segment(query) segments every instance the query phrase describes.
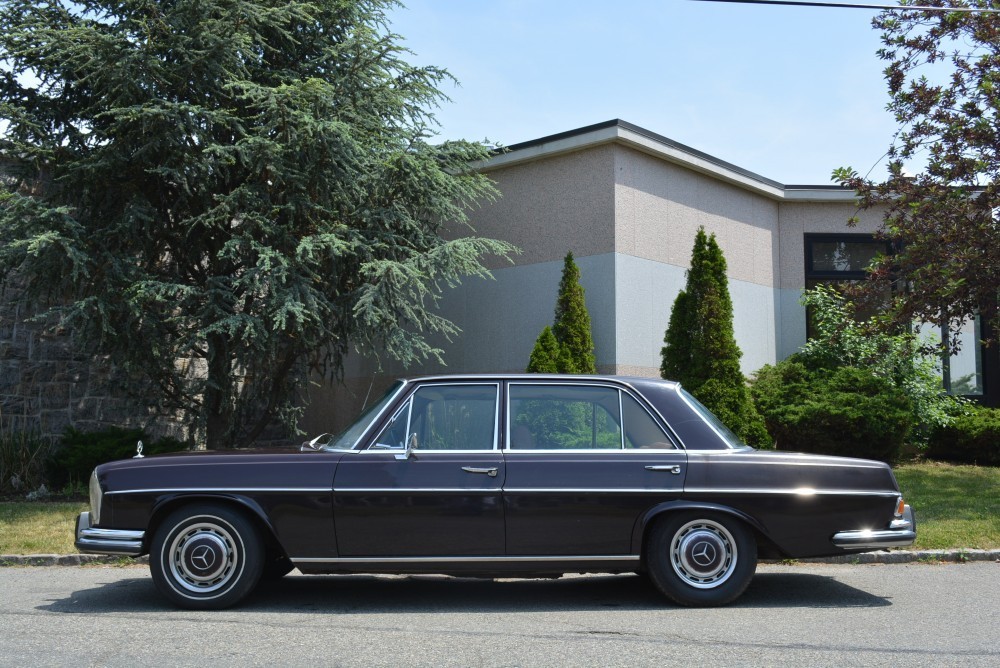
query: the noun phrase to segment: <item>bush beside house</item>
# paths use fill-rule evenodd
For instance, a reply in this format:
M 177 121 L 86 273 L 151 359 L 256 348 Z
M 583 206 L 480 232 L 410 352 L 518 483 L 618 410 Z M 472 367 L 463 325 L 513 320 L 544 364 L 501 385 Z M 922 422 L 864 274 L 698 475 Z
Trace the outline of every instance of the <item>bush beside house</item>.
M 891 383 L 868 370 L 845 366 L 832 369 L 812 368 L 793 358 L 761 368 L 752 387 L 753 397 L 778 448 L 784 450 L 875 459 L 891 463 L 895 461 L 911 432 L 913 422 L 911 401 L 906 394 Z
M 993 466 L 1000 466 L 1000 409 L 979 408 L 957 418 L 946 426 L 939 428 L 930 439 L 926 454 L 931 458 L 954 462 Z

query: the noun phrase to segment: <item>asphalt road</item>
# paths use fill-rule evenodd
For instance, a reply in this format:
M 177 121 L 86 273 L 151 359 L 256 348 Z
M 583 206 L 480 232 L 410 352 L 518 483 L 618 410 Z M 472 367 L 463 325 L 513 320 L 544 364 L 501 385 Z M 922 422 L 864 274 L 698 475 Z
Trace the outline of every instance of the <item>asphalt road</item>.
M 7 666 L 378 666 L 642 666 L 650 665 L 919 666 L 1000 666 L 1000 563 L 962 564 L 762 566 L 746 594 L 733 605 L 719 609 L 683 609 L 665 602 L 640 576 L 576 576 L 553 580 L 482 581 L 439 577 L 315 576 L 290 575 L 280 582 L 266 584 L 241 608 L 214 613 L 173 610 L 157 594 L 145 568 L 97 567 L 0 568 L 0 665 Z

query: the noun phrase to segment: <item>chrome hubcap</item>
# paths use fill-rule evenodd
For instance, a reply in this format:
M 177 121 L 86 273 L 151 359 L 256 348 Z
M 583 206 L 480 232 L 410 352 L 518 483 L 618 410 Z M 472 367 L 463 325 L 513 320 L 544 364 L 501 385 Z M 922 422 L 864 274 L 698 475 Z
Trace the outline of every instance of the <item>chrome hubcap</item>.
M 168 549 L 169 570 L 176 582 L 185 589 L 193 593 L 204 594 L 214 592 L 222 588 L 233 579 L 234 575 L 241 566 L 237 540 L 227 528 L 211 522 L 201 522 L 185 528 L 175 536 Z
M 730 577 L 737 562 L 737 550 L 735 541 L 729 531 L 723 525 L 707 520 L 697 520 L 684 525 L 674 534 L 670 549 L 670 559 L 673 569 L 684 582 L 696 588 L 707 589 L 719 586 Z

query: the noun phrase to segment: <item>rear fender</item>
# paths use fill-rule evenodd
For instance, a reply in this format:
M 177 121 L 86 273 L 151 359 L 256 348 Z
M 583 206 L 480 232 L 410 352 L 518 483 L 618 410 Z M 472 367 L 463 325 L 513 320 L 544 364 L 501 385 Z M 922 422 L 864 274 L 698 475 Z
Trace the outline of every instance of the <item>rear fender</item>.
M 647 529 L 658 519 L 669 513 L 692 511 L 707 511 L 731 516 L 744 522 L 755 531 L 766 538 L 768 534 L 762 524 L 753 517 L 739 510 L 720 504 L 708 502 L 677 500 L 659 504 L 649 509 L 637 522 L 633 530 L 632 543 L 632 552 L 640 555 L 644 555 L 645 538 L 647 534 Z

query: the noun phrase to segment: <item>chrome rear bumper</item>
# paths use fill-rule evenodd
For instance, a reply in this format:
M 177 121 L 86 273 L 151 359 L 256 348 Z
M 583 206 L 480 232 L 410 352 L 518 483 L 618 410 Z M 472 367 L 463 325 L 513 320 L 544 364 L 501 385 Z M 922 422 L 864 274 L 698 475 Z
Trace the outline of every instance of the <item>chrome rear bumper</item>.
M 138 556 L 143 553 L 143 543 L 145 532 L 137 530 L 100 529 L 91 527 L 90 512 L 82 512 L 78 517 L 76 523 L 76 535 L 75 546 L 81 553 Z
M 904 508 L 903 518 L 891 521 L 889 529 L 883 530 L 862 530 L 837 532 L 831 540 L 835 546 L 847 549 L 875 549 L 910 546 L 916 539 L 916 521 L 911 507 L 907 504 Z

